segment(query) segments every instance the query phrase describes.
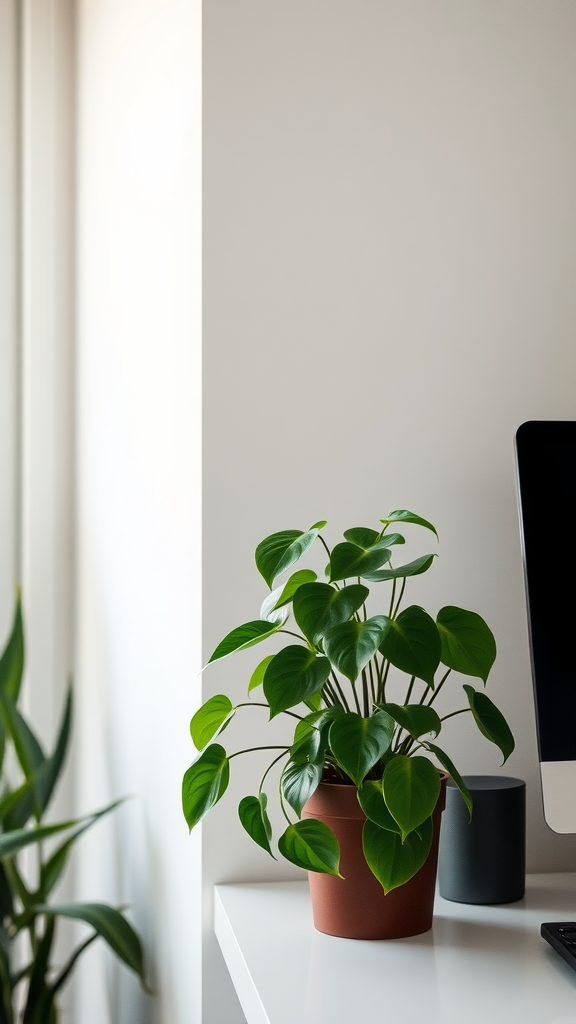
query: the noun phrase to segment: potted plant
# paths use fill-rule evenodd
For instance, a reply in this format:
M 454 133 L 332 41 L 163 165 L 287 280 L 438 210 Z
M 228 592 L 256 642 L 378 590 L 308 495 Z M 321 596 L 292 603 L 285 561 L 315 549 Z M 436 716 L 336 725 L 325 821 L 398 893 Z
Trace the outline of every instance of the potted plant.
M 209 663 L 278 635 L 286 635 L 286 646 L 258 663 L 248 682 L 248 701 L 217 694 L 206 701 L 191 720 L 191 736 L 200 755 L 183 776 L 183 811 L 190 830 L 218 802 L 227 788 L 231 761 L 245 750 L 228 754 L 216 738 L 248 705 L 266 706 L 270 719 L 283 714 L 295 727 L 285 746 L 254 748 L 274 750 L 255 795 L 244 796 L 238 808 L 241 823 L 254 841 L 272 856 L 272 832 L 267 811 L 266 786 L 272 766 L 281 763 L 279 800 L 287 825 L 277 844 L 284 858 L 309 871 L 316 928 L 333 934 L 373 938 L 415 934 L 431 927 L 439 825 L 445 779 L 449 773 L 472 814 L 472 798 L 446 751 L 436 742 L 445 721 L 463 714 L 471 715 L 482 734 L 500 749 L 505 762 L 515 745 L 504 717 L 483 690 L 465 682 L 455 709 L 439 715 L 436 702 L 454 672 L 486 682 L 497 652 L 493 634 L 479 614 L 452 606 L 443 607 L 434 618 L 419 606 L 403 604 L 408 580 L 430 569 L 436 554 L 424 554 L 406 564 L 393 565 L 393 558 L 406 540 L 398 530 L 413 525 L 438 535 L 432 523 L 406 510 L 395 510 L 379 521 L 379 529 L 359 527 L 344 531 L 344 540 L 329 548 L 322 532 L 327 523 L 318 521 L 308 531 L 288 530 L 269 536 L 256 547 L 256 566 L 270 589 L 257 618 L 234 629 L 219 643 Z M 324 580 L 310 569 L 299 569 L 277 583 L 315 543 L 324 546 L 327 559 Z M 384 602 L 375 608 L 368 584 L 385 589 Z
M 0 660 L 0 1024 L 57 1024 L 59 998 L 82 953 L 99 937 L 104 939 L 116 955 L 144 981 L 143 953 L 140 939 L 124 915 L 117 909 L 101 903 L 72 903 L 50 902 L 51 896 L 66 870 L 73 846 L 83 833 L 122 801 L 117 801 L 105 808 L 83 817 L 62 822 L 45 822 L 46 814 L 64 765 L 72 723 L 72 691 L 68 692 L 58 737 L 52 752 L 47 755 L 19 708 L 19 702 L 24 661 L 24 638 L 21 608 L 18 599 L 11 634 Z M 57 922 L 61 918 L 74 919 L 90 926 L 90 933 L 70 955 L 65 963 L 53 964 Z

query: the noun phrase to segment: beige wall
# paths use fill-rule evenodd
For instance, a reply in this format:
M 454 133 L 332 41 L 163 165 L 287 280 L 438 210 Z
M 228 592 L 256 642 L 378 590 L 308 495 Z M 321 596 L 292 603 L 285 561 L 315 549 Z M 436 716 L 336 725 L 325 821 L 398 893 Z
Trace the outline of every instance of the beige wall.
M 576 246 L 576 7 L 571 0 L 221 0 L 209 0 L 204 11 L 205 181 L 204 594 L 206 654 L 232 626 L 257 616 L 264 587 L 253 566 L 253 548 L 268 533 L 328 518 L 330 537 L 349 525 L 371 525 L 391 508 L 410 507 L 435 522 L 440 534 L 440 558 L 428 575 L 412 582 L 411 600 L 434 610 L 450 602 L 480 611 L 494 628 L 500 652 L 488 690 L 510 718 L 518 748 L 503 771 L 526 778 L 529 789 L 528 859 L 531 870 L 575 867 L 576 840 L 552 835 L 544 825 L 541 808 L 514 477 L 513 438 L 517 425 L 529 418 L 575 418 Z M 255 761 L 236 759 L 230 793 L 204 827 L 204 877 L 207 894 L 217 881 L 292 877 L 289 866 L 274 863 L 245 837 L 237 821 L 236 803 L 258 783 Z M 231 1023 L 238 1015 L 211 940 L 207 940 L 204 1024 Z M 462 772 L 499 772 L 497 755 L 464 727 L 454 729 L 448 746 Z M 241 695 L 262 647 L 205 672 L 205 694 L 227 690 Z M 551 519 L 542 557 L 565 557 L 567 529 Z M 225 740 L 239 747 L 258 738 L 245 719 Z

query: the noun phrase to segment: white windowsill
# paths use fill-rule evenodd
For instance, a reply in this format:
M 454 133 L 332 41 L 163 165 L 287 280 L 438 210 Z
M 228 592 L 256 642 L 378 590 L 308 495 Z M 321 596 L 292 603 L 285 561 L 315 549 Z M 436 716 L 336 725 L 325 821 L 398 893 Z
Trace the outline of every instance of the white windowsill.
M 350 1024 L 394 1019 L 409 1024 L 483 1024 L 576 1024 L 576 973 L 540 938 L 540 924 L 545 921 L 576 920 L 576 873 L 528 875 L 525 900 L 501 906 L 474 906 L 449 902 L 436 896 L 434 929 L 424 935 L 393 941 L 363 941 L 334 938 L 314 931 L 306 882 L 256 883 L 217 886 L 215 890 L 215 930 L 248 1024 Z

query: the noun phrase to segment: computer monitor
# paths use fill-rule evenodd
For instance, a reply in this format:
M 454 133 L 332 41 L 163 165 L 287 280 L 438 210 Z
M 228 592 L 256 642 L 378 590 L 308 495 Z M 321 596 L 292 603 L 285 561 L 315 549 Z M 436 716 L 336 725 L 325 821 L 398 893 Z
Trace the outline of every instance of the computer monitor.
M 538 742 L 545 819 L 553 830 L 560 833 L 576 833 L 576 572 L 576 421 L 527 421 L 520 426 L 516 435 L 516 451 L 519 502 Z

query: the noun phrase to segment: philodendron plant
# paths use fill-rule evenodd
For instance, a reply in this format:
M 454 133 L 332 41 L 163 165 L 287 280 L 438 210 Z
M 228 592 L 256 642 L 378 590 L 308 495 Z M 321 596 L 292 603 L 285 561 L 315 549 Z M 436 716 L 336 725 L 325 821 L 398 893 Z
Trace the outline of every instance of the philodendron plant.
M 307 870 L 339 875 L 339 847 L 335 836 L 322 821 L 301 817 L 303 806 L 321 782 L 353 784 L 366 817 L 363 833 L 364 859 L 387 892 L 407 882 L 425 862 L 432 842 L 432 814 L 441 791 L 438 764 L 449 773 L 472 814 L 471 796 L 446 751 L 436 742 L 445 721 L 466 714 L 472 717 L 481 733 L 500 749 L 505 762 L 515 745 L 505 718 L 482 689 L 466 683 L 456 690 L 456 708 L 440 715 L 434 705 L 454 672 L 477 679 L 485 685 L 497 652 L 493 634 L 479 614 L 453 606 L 442 607 L 434 618 L 418 605 L 402 606 L 408 581 L 431 568 L 436 554 L 425 554 L 406 564 L 392 565 L 393 557 L 405 540 L 397 530 L 411 524 L 437 535 L 433 524 L 407 510 L 396 510 L 379 521 L 379 529 L 359 527 L 344 531 L 344 540 L 330 549 L 322 533 L 327 523 L 319 522 L 306 531 L 288 530 L 269 536 L 256 547 L 256 566 L 270 589 L 257 619 L 241 625 L 224 637 L 209 660 L 209 664 L 274 636 L 286 636 L 286 647 L 260 661 L 248 682 L 248 701 L 217 694 L 205 702 L 191 720 L 191 736 L 200 755 L 183 778 L 183 811 L 190 830 L 217 802 L 227 789 L 231 761 L 246 750 L 229 753 L 214 738 L 248 707 L 268 708 L 270 720 L 284 714 L 295 726 L 291 743 L 250 748 L 273 751 L 273 759 L 260 780 L 257 793 L 243 798 L 239 806 L 240 821 L 253 840 L 273 856 L 265 786 L 272 766 L 281 761 L 279 801 L 288 826 L 278 840 L 278 850 L 289 861 Z M 318 542 L 324 546 L 328 560 L 323 581 L 311 569 L 299 569 L 277 585 L 277 581 Z M 375 610 L 369 585 L 377 585 L 379 604 Z

